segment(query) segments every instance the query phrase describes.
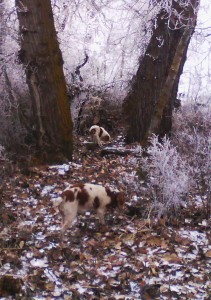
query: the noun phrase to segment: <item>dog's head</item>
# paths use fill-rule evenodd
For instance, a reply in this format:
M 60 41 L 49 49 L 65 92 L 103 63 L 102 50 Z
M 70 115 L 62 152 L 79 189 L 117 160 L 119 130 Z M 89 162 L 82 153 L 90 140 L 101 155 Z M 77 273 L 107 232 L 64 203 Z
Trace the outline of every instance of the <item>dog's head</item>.
M 89 130 L 90 135 L 95 135 L 97 131 L 97 128 L 99 128 L 95 125 L 91 126 L 91 128 Z
M 106 188 L 107 195 L 110 197 L 111 201 L 108 205 L 108 207 L 116 208 L 116 207 L 120 209 L 122 209 L 124 205 L 125 201 L 125 198 L 124 193 L 119 191 L 120 190 L 115 190 L 113 191 L 108 188 Z

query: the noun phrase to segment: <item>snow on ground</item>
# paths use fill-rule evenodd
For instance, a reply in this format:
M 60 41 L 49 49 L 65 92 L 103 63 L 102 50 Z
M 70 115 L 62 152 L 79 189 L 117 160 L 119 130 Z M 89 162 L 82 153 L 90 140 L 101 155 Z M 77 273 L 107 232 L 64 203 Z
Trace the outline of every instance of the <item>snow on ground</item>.
M 0 277 L 0 299 L 23 299 L 27 296 L 36 299 L 137 299 L 183 299 L 208 300 L 211 292 L 210 270 L 211 266 L 211 247 L 210 242 L 211 234 L 208 220 L 204 219 L 196 206 L 191 213 L 186 209 L 183 217 L 179 219 L 177 225 L 159 225 L 144 219 L 137 205 L 140 201 L 145 202 L 146 187 L 141 191 L 130 189 L 127 185 L 127 194 L 128 208 L 120 214 L 113 212 L 108 212 L 106 226 L 102 229 L 92 212 L 79 216 L 72 228 L 68 230 L 63 244 L 61 244 L 59 236 L 61 219 L 56 208 L 53 207 L 52 199 L 56 199 L 67 185 L 81 180 L 85 182 L 95 182 L 122 188 L 125 183 L 125 175 L 133 170 L 135 176 L 134 158 L 131 154 L 123 158 L 110 155 L 103 157 L 95 153 L 89 152 L 83 158 L 76 155 L 73 163 L 57 166 L 34 168 L 30 176 L 16 174 L 16 180 L 8 182 L 7 187 L 3 194 L 4 202 L 1 206 L 2 218 L 0 225 L 0 250 L 1 254 Z M 130 212 L 136 207 L 135 213 Z M 8 286 L 13 286 L 13 288 L 8 290 Z M 200 205 L 199 201 L 195 202 Z

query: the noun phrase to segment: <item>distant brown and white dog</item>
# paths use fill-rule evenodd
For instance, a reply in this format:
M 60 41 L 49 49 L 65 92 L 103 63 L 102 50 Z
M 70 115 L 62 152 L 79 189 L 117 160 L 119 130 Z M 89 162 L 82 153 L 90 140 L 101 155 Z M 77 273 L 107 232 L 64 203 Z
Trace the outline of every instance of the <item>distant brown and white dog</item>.
M 89 133 L 91 134 L 93 141 L 99 145 L 100 146 L 102 146 L 102 142 L 108 142 L 112 139 L 111 138 L 108 132 L 102 127 L 95 125 L 94 125 L 89 129 Z
M 97 215 L 101 224 L 105 224 L 104 216 L 107 209 L 112 208 L 122 208 L 125 201 L 123 193 L 117 190 L 111 190 L 110 188 L 99 185 L 86 183 L 79 183 L 70 186 L 64 190 L 62 194 L 60 199 L 60 203 L 57 203 L 60 212 L 62 217 L 62 221 L 61 236 L 62 240 L 67 229 L 72 223 L 76 217 L 78 212 L 84 212 L 88 210 L 96 210 Z

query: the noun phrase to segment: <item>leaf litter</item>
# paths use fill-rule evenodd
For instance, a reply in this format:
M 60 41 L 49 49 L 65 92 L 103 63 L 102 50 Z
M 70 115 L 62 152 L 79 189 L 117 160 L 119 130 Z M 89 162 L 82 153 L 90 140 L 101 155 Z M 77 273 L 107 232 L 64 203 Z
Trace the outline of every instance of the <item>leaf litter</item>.
M 154 224 L 142 216 L 142 207 L 138 204 L 147 205 L 149 198 L 146 192 L 147 188 L 142 180 L 140 188 L 136 187 L 138 158 L 134 158 L 132 153 L 123 158 L 114 155 L 100 156 L 100 150 L 83 152 L 78 148 L 75 152 L 73 162 L 61 165 L 34 167 L 30 175 L 26 176 L 17 171 L 13 180 L 8 182 L 2 196 L 1 206 L 0 237 L 0 299 L 110 299 L 184 299 L 209 300 L 211 293 L 211 263 L 210 226 L 209 221 L 202 219 L 197 222 L 188 214 L 181 219 L 179 226 Z M 107 213 L 107 219 L 105 228 L 100 227 L 98 221 L 91 212 L 77 217 L 77 221 L 67 233 L 63 244 L 60 243 L 59 234 L 61 218 L 53 202 L 68 185 L 79 181 L 97 183 L 117 188 L 125 191 L 127 198 L 127 209 L 119 214 L 115 212 Z M 197 206 L 201 203 L 197 196 Z

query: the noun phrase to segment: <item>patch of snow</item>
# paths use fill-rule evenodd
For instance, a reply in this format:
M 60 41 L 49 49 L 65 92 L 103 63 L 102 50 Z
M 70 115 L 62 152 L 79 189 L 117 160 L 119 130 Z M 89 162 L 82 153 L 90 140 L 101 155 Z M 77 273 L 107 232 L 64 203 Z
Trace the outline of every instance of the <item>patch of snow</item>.
M 69 164 L 63 164 L 61 165 L 55 165 L 49 166 L 49 169 L 54 169 L 59 170 L 60 169 L 69 170 L 69 166 L 70 168 Z
M 82 164 L 78 164 L 73 162 L 70 162 L 70 165 L 75 168 L 79 168 L 78 169 L 84 166 Z
M 163 260 L 165 261 L 162 261 L 162 265 L 164 266 L 164 265 L 168 266 L 177 267 L 175 268 L 182 267 L 182 265 L 178 263 L 175 263 L 167 261 Z
M 197 197 L 196 195 L 194 200 L 196 200 L 194 202 L 198 205 L 202 205 L 203 204 L 203 200 L 201 196 L 197 195 Z
M 146 241 L 141 241 L 138 246 L 139 248 L 143 248 L 146 243 Z
M 172 292 L 176 292 L 177 294 L 181 294 L 182 288 L 181 286 L 177 285 L 172 285 L 169 287 Z
M 38 232 L 36 235 L 36 240 L 44 240 L 45 238 L 45 234 L 44 236 L 42 232 Z
M 171 274 L 170 277 L 170 279 L 179 279 L 184 277 L 184 272 L 180 270 L 178 272 L 177 270 L 175 274 Z
M 38 267 L 43 268 L 48 266 L 48 264 L 47 257 L 46 257 L 42 259 L 38 259 L 34 258 L 34 259 L 30 261 L 30 264 L 34 267 Z
M 93 281 L 93 285 L 99 284 L 100 283 L 100 279 L 96 279 Z
M 49 194 L 53 189 L 54 191 L 54 189 L 56 186 L 56 184 L 52 185 L 45 186 L 41 192 L 41 196 L 45 196 Z
M 58 285 L 60 284 L 61 286 L 61 282 L 57 277 L 52 270 L 48 269 L 45 269 L 44 272 L 46 276 L 47 278 L 48 276 L 48 279 L 52 282 L 53 282 Z
M 125 257 L 126 255 L 127 257 L 127 253 L 122 251 L 119 253 L 119 254 Z
M 120 267 L 114 270 L 114 268 L 111 270 L 107 270 L 107 267 L 105 266 L 101 266 L 101 267 L 97 269 L 97 273 L 102 276 L 106 276 L 108 278 L 115 278 L 117 274 L 120 269 Z
M 135 234 L 137 233 L 137 229 L 136 228 L 131 226 L 132 225 L 128 225 L 127 227 L 126 225 L 126 229 L 129 230 L 127 231 Z
M 131 202 L 136 202 L 140 199 L 137 195 L 133 195 L 131 199 Z M 130 205 L 129 203 L 128 205 Z M 131 205 L 132 205 L 132 204 L 131 203 Z
M 78 283 L 76 284 L 75 285 L 75 286 L 80 294 L 82 294 L 87 291 L 87 288 L 85 288 Z
M 22 222 L 18 224 L 18 228 L 23 228 L 21 227 L 33 225 L 36 221 L 36 217 L 33 221 L 22 221 Z
M 146 283 L 146 284 L 150 285 L 154 285 L 155 284 L 160 283 L 160 278 L 152 277 L 148 278 L 144 276 L 143 279 Z
M 63 265 L 60 265 L 59 270 L 59 272 L 65 272 L 65 268 L 66 269 Z
M 39 188 L 42 186 L 38 183 L 37 183 L 33 185 L 35 186 L 33 187 Z
M 133 296 L 124 295 L 120 294 L 122 295 L 116 294 L 115 293 L 113 298 L 112 296 L 113 299 L 120 300 L 124 299 L 125 300 L 137 300 L 141 298 L 134 298 Z M 140 297 L 140 295 L 138 296 Z
M 149 256 L 153 256 L 155 254 L 153 253 L 159 252 L 160 253 L 159 249 L 155 248 L 156 249 L 148 249 L 148 254 Z
M 60 297 L 63 291 L 60 287 L 55 286 L 55 291 L 54 289 L 53 296 L 56 297 Z
M 27 252 L 26 255 L 27 258 L 31 258 L 35 255 L 31 252 Z
M 51 231 L 56 231 L 60 230 L 60 226 L 56 225 L 50 225 L 52 226 L 48 226 L 48 230 Z
M 208 241 L 205 233 L 203 233 L 196 231 L 192 230 L 194 231 L 188 230 L 180 230 L 179 232 L 181 236 L 189 239 L 193 242 L 194 242 L 198 245 L 208 245 L 209 243 Z
M 208 222 L 205 218 L 204 221 L 203 219 L 201 223 L 197 223 L 200 225 L 206 227 L 208 226 Z
M 2 272 L 7 271 L 11 270 L 11 264 L 9 263 L 4 263 L 6 264 L 2 265 L 1 270 L 1 272 L 4 271 Z
M 131 292 L 135 293 L 139 293 L 139 294 L 136 295 L 139 296 L 140 294 L 140 286 L 137 282 L 130 281 L 132 282 L 129 282 L 130 287 L 131 291 Z
M 10 203 L 5 202 L 4 205 L 6 208 L 7 208 L 14 206 Z

